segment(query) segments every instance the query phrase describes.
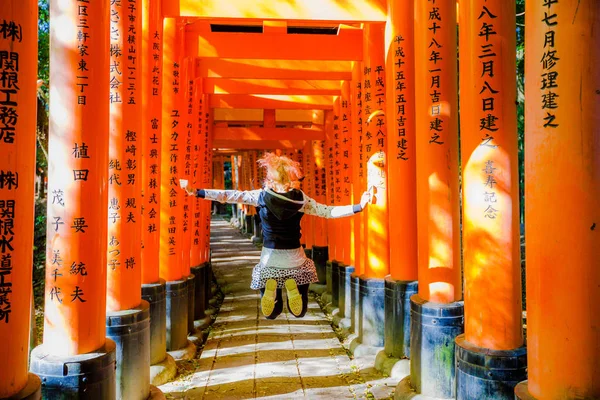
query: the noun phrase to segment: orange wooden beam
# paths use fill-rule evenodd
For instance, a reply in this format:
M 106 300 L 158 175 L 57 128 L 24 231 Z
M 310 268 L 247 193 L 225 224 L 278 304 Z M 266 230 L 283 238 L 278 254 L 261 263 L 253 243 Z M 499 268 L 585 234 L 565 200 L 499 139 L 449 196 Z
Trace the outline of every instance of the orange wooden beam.
M 215 140 L 232 141 L 256 141 L 295 140 L 323 140 L 325 136 L 322 129 L 315 128 L 311 129 L 299 128 L 270 128 L 252 127 L 248 128 L 228 127 L 214 127 L 214 136 Z
M 268 20 L 272 19 L 279 20 L 334 22 L 386 22 L 386 0 L 307 0 L 292 3 L 288 0 L 257 0 L 253 1 L 241 0 L 161 0 L 165 16 L 174 17 L 179 16 L 220 19 Z
M 309 35 L 297 34 L 263 33 L 252 33 L 196 32 L 186 31 L 186 55 L 204 58 L 261 59 L 294 60 L 337 60 L 348 61 L 361 60 L 363 56 L 362 38 L 363 32 L 361 28 L 341 27 L 337 35 L 321 35 L 313 34 Z
M 302 60 L 266 60 L 244 59 L 218 59 L 212 58 L 201 60 L 198 72 L 199 76 L 210 78 L 252 79 L 290 79 L 295 80 L 299 79 L 318 80 L 346 80 L 351 79 L 351 72 L 352 66 L 350 61 L 324 61 Z
M 215 139 L 213 143 L 213 148 L 220 150 L 227 149 L 250 150 L 262 150 L 285 149 L 301 149 L 304 145 L 304 140 L 245 140 L 233 142 L 230 140 Z
M 204 93 L 213 94 L 275 94 L 288 95 L 291 93 L 301 95 L 311 95 L 315 94 L 326 95 L 336 95 L 340 93 L 341 85 L 341 81 L 331 80 L 286 80 L 264 79 L 224 79 L 206 78 L 204 81 Z
M 333 96 L 325 95 L 254 95 L 232 94 L 214 94 L 210 96 L 210 108 L 251 108 L 274 109 L 332 109 L 333 105 Z

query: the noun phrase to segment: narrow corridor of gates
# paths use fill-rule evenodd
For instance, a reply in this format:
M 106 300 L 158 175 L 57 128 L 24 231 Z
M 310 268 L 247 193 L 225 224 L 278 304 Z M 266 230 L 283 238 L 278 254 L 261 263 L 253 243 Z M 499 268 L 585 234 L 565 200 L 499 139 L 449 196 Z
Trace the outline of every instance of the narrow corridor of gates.
M 196 359 L 182 362 L 192 366 L 192 370 L 183 374 L 176 380 L 160 387 L 168 399 L 242 399 L 257 398 L 280 399 L 307 398 L 391 398 L 398 379 L 386 378 L 372 368 L 373 359 L 366 357 L 350 359 L 325 315 L 311 295 L 308 314 L 302 319 L 295 318 L 286 311 L 275 320 L 268 320 L 260 313 L 260 300 L 258 292 L 249 288 L 252 268 L 260 259 L 260 250 L 228 222 L 219 217 L 212 217 L 211 230 L 212 264 L 215 275 L 225 296 L 219 312 L 205 344 Z

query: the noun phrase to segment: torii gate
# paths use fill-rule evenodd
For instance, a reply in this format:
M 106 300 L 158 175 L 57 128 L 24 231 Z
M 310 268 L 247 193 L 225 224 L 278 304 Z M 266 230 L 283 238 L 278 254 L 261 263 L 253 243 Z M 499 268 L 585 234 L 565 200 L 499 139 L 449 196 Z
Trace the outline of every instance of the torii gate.
M 396 389 L 399 398 L 417 393 L 436 398 L 513 398 L 540 399 L 600 397 L 600 338 L 598 332 L 600 309 L 599 169 L 600 115 L 598 58 L 600 5 L 596 0 L 543 0 L 526 3 L 526 209 L 528 326 L 526 355 L 522 329 L 517 159 L 514 0 L 454 1 L 309 0 L 292 2 L 284 0 L 185 0 L 100 2 L 51 0 L 51 48 L 48 233 L 44 343 L 32 352 L 31 370 L 43 378 L 45 395 L 86 389 L 103 398 L 149 398 L 150 366 L 168 362 L 167 352 L 191 348 L 187 335 L 196 322 L 207 323 L 206 308 L 210 296 L 209 211 L 204 203 L 187 199 L 178 187 L 182 176 L 201 186 L 212 183 L 212 155 L 218 148 L 302 150 L 307 194 L 326 204 L 351 203 L 368 185 L 376 187 L 376 202 L 363 214 L 343 223 L 306 222 L 307 244 L 317 262 L 331 261 L 327 281 L 360 345 L 357 349 L 384 349 L 387 358 L 411 356 L 411 375 Z M 5 362 L 0 367 L 0 397 L 39 398 L 40 380 L 27 369 L 33 206 L 34 122 L 37 1 L 5 0 L 0 5 L 0 152 L 0 341 Z M 271 126 L 239 128 L 215 119 L 217 109 L 262 109 Z M 307 128 L 277 128 L 276 110 L 324 110 L 323 123 Z M 115 345 L 140 354 L 116 359 Z M 121 333 L 134 328 L 139 340 L 131 344 Z M 315 25 L 330 34 L 298 34 Z M 234 25 L 246 32 L 222 32 Z M 386 291 L 399 301 L 385 303 Z M 554 291 L 558 280 L 567 290 Z M 457 41 L 461 66 L 457 71 Z M 64 366 L 81 365 L 81 372 Z

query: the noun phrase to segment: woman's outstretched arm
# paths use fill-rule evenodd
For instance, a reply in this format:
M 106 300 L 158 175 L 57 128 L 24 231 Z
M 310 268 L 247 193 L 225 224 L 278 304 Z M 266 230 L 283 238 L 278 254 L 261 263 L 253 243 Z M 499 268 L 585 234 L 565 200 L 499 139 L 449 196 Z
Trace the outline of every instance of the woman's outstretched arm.
M 188 194 L 208 200 L 214 200 L 222 203 L 241 204 L 256 206 L 258 205 L 258 199 L 262 189 L 247 191 L 225 190 L 199 189 L 198 190 L 188 191 Z
M 344 206 L 329 206 L 319 203 L 313 199 L 305 195 L 305 204 L 299 211 L 308 215 L 312 215 L 324 218 L 339 218 L 351 216 L 363 210 L 370 201 L 372 195 L 368 192 L 364 192 L 361 199 L 361 203 L 357 204 Z

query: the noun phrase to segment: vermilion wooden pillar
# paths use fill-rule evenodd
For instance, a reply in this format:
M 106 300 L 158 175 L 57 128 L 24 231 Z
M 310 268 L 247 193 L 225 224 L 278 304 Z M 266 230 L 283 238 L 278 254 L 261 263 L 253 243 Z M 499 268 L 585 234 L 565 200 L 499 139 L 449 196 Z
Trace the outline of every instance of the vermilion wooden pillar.
M 387 97 L 386 112 L 388 127 L 387 143 L 388 147 L 388 198 L 391 205 L 389 209 L 390 261 L 390 276 L 386 278 L 386 288 L 385 349 L 387 354 L 396 358 L 410 358 L 410 297 L 417 292 L 417 269 L 416 162 L 415 105 L 414 34 L 414 2 L 409 0 L 388 2 L 388 22 L 386 28 L 386 71 Z
M 327 227 L 326 220 L 322 218 L 313 218 L 313 247 L 312 258 L 316 265 L 319 281 L 322 285 L 326 283 L 326 263 L 328 259 L 327 234 Z M 312 162 L 310 167 L 312 167 L 314 180 L 313 185 L 314 190 L 312 197 L 318 202 L 323 204 L 326 203 L 326 171 L 325 148 L 325 141 L 312 141 Z M 326 120 L 332 120 L 332 116 L 331 112 L 326 112 L 325 116 Z
M 472 110 L 461 117 L 461 140 L 463 199 L 463 229 L 465 334 L 457 337 L 457 397 L 462 398 L 485 398 L 491 395 L 499 399 L 514 399 L 514 384 L 527 377 L 521 311 L 521 277 L 519 219 L 519 204 L 516 99 L 515 1 L 482 0 L 460 5 L 460 42 L 461 60 L 465 61 L 460 64 L 460 106 L 462 110 Z M 482 371 L 490 360 L 494 360 L 495 370 L 507 372 L 490 377 Z M 480 365 L 480 370 L 464 367 L 467 358 L 470 365 Z M 504 378 L 510 370 L 511 379 Z M 478 356 L 482 361 L 474 361 Z
M 414 13 L 413 1 L 408 0 L 388 2 L 388 25 L 386 31 L 386 69 L 387 97 L 386 112 L 388 123 L 387 145 L 389 150 L 388 165 L 388 196 L 394 206 L 389 208 L 390 260 L 390 276 L 396 280 L 405 281 L 416 281 L 417 277 L 416 162 L 417 157 L 415 137 L 415 86 L 413 17 Z
M 303 182 L 303 190 L 307 196 L 312 197 L 314 196 L 314 170 L 313 166 L 314 160 L 313 150 L 311 141 L 306 141 L 303 151 L 303 171 L 305 178 Z M 302 219 L 304 224 L 303 227 L 302 235 L 305 240 L 307 250 L 312 258 L 312 250 L 314 243 L 314 217 L 306 214 Z
M 31 0 L 26 2 L 11 0 L 0 3 L 0 14 L 3 20 L 0 38 L 0 93 L 0 201 L 0 346 L 3 362 L 0 368 L 0 398 L 16 397 L 21 398 L 40 392 L 40 378 L 28 372 L 28 358 L 32 289 L 32 259 L 34 215 L 34 194 L 36 129 L 37 23 L 37 1 Z
M 141 160 L 143 147 L 142 126 L 142 64 L 142 1 L 133 0 L 128 3 L 111 2 L 110 43 L 110 101 L 108 184 L 108 237 L 107 260 L 107 336 L 115 341 L 117 348 L 117 398 L 145 399 L 149 396 L 150 372 L 150 308 L 148 302 L 142 300 L 141 234 L 142 224 L 142 200 L 140 193 L 142 186 Z
M 600 222 L 599 200 L 600 196 L 600 70 L 597 65 L 600 58 L 600 2 L 588 0 L 576 1 L 527 2 L 526 7 L 526 43 L 525 186 L 525 223 L 527 282 L 527 315 L 528 383 L 517 386 L 517 399 L 571 399 L 600 397 L 600 341 L 598 316 L 600 312 Z
M 32 351 L 31 369 L 42 378 L 48 377 L 42 395 L 49 398 L 60 395 L 72 395 L 72 389 L 64 387 L 66 382 L 75 379 L 89 390 L 87 374 L 80 376 L 78 370 L 100 373 L 94 365 L 107 365 L 107 376 L 94 387 L 99 397 L 112 398 L 115 394 L 115 343 L 106 339 L 106 308 L 108 192 L 109 96 L 109 3 L 92 3 L 51 1 L 50 64 L 50 91 L 52 98 L 49 126 L 49 149 L 46 277 L 45 319 L 43 344 Z
M 141 49 L 141 7 L 130 10 L 116 1 L 111 5 L 110 44 L 111 48 L 110 63 L 110 128 L 108 174 L 108 238 L 107 311 L 129 310 L 141 304 L 141 262 L 140 257 L 141 245 L 141 203 L 139 197 L 142 179 L 141 168 L 142 143 L 141 94 L 142 86 L 141 77 L 142 59 L 138 59 Z
M 411 296 L 411 385 L 417 392 L 427 396 L 443 398 L 455 398 L 454 361 L 454 338 L 462 332 L 463 306 L 461 300 L 458 167 L 457 70 L 456 0 L 436 0 L 436 2 L 415 2 L 414 48 L 415 54 L 416 143 L 418 250 L 418 295 Z M 442 314 L 446 316 L 435 325 L 423 322 Z
M 345 205 L 357 203 L 353 201 L 352 188 L 352 131 L 353 127 L 352 123 L 351 106 L 351 87 L 352 83 L 349 81 L 344 81 L 341 86 L 340 115 L 339 177 L 340 189 L 337 193 L 340 195 L 340 204 Z M 342 233 L 342 245 L 344 252 L 342 259 L 343 263 L 348 266 L 354 266 L 354 253 L 352 245 L 354 218 L 345 218 L 340 221 L 340 229 Z
M 336 206 L 335 195 L 335 145 L 337 141 L 336 136 L 339 138 L 339 128 L 340 100 L 339 96 L 334 96 L 333 109 L 331 120 L 326 120 L 325 129 L 326 136 L 325 151 L 326 179 L 327 179 L 326 190 L 326 202 L 328 206 Z M 339 239 L 338 222 L 334 219 L 327 220 L 328 243 L 329 259 L 336 262 L 339 260 L 338 251 L 343 252 L 339 246 Z
M 141 175 L 142 179 L 143 205 L 144 211 L 142 217 L 142 241 L 143 245 L 141 254 L 142 284 L 153 284 L 159 282 L 159 259 L 161 179 L 162 85 L 162 17 L 159 2 L 152 0 L 144 0 L 142 11 L 143 36 L 142 43 L 143 80 L 142 89 L 142 130 L 143 150 Z
M 184 109 L 183 114 L 185 123 L 181 162 L 180 169 L 180 177 L 189 181 L 191 180 L 193 167 L 192 162 L 192 138 L 194 127 L 196 121 L 193 117 L 194 95 L 195 62 L 192 58 L 186 57 L 183 63 L 184 69 L 182 82 L 184 83 L 183 104 Z M 192 209 L 191 204 L 194 199 L 189 196 L 183 196 L 182 227 L 182 270 L 183 276 L 190 276 L 190 256 L 192 237 Z
M 351 101 L 351 109 L 354 128 L 352 132 L 352 194 L 355 202 L 361 198 L 362 193 L 366 187 L 366 175 L 363 163 L 364 155 L 363 118 L 363 95 L 362 84 L 363 62 L 356 62 L 353 66 L 352 74 Z M 351 276 L 350 298 L 351 304 L 350 329 L 353 333 L 358 334 L 359 330 L 361 315 L 361 310 L 359 306 L 359 277 L 365 272 L 365 248 L 366 244 L 365 237 L 365 223 L 366 213 L 362 212 L 351 217 L 354 222 L 353 233 L 354 265 L 355 269 Z
M 162 67 L 163 81 L 162 96 L 163 100 L 162 115 L 161 203 L 160 248 L 160 275 L 167 283 L 167 351 L 181 349 L 187 345 L 188 299 L 187 281 L 182 264 L 183 226 L 182 216 L 184 191 L 180 187 L 179 181 L 185 148 L 186 130 L 186 123 L 184 102 L 185 84 L 182 66 L 183 60 L 183 27 L 175 18 L 163 18 L 163 63 Z
M 153 0 L 142 0 L 142 52 L 141 56 L 142 70 L 141 103 L 142 135 L 140 139 L 142 144 L 141 174 L 142 184 L 141 225 L 142 235 L 141 258 L 142 280 L 142 298 L 150 303 L 150 362 L 153 366 L 164 361 L 166 357 L 166 282 L 159 277 L 160 211 L 161 191 L 162 97 L 162 73 L 163 26 L 161 8 L 161 3 Z M 151 367 L 151 376 L 157 375 L 153 370 L 161 367 Z M 163 382 L 156 381 L 152 384 L 159 384 Z
M 193 167 L 190 185 L 194 188 L 200 188 L 202 181 L 202 173 L 203 159 L 205 152 L 202 141 L 204 133 L 204 121 L 202 117 L 202 113 L 204 108 L 204 96 L 202 93 L 202 79 L 197 77 L 194 82 L 193 118 L 195 119 L 194 129 L 192 137 L 192 160 Z M 201 250 L 200 252 L 202 238 L 201 231 L 202 199 L 196 197 L 193 201 L 192 237 L 190 263 L 191 267 L 198 267 L 204 262 L 201 258 Z
M 385 114 L 385 100 L 386 86 L 384 46 L 384 24 L 366 24 L 364 29 L 363 89 L 363 113 L 362 117 L 364 140 L 363 169 L 367 185 L 374 194 L 373 201 L 365 211 L 365 271 L 359 280 L 360 292 L 360 303 L 362 307 L 362 323 L 359 330 L 359 338 L 364 345 L 378 347 L 384 346 L 384 278 L 389 272 L 389 240 L 388 217 L 387 180 L 386 162 L 387 156 L 387 124 Z

